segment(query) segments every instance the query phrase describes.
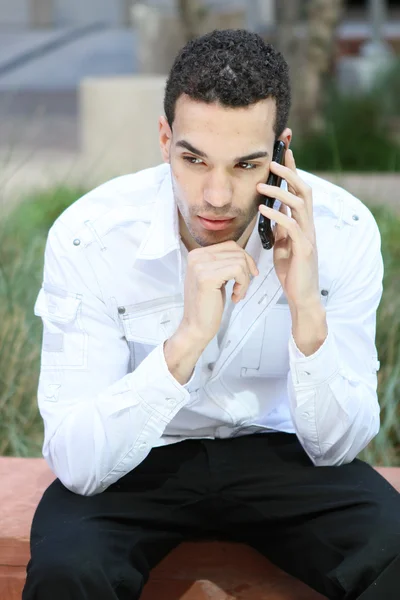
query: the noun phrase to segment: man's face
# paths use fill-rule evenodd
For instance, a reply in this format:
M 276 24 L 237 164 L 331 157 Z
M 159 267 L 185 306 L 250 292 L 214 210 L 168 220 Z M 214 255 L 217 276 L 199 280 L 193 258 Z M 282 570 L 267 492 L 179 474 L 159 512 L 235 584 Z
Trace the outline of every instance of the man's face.
M 206 246 L 230 240 L 246 243 L 258 217 L 258 207 L 261 201 L 255 186 L 267 179 L 275 138 L 273 128 L 275 121 L 275 101 L 271 99 L 264 100 L 245 108 L 227 108 L 215 103 L 208 104 L 194 100 L 183 94 L 177 101 L 172 132 L 163 117 L 160 123 L 160 139 L 165 161 L 170 162 L 174 194 L 179 211 L 180 228 L 183 239 L 189 249 L 199 246 Z M 211 219 L 233 219 L 224 223 L 205 221 L 201 218 Z

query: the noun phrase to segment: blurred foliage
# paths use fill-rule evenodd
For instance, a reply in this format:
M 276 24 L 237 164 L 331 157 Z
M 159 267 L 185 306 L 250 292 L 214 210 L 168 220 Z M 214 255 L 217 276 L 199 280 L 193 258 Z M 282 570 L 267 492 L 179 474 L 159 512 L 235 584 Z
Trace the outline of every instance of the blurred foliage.
M 377 321 L 376 344 L 381 367 L 378 373 L 378 392 L 381 409 L 381 431 L 360 456 L 372 464 L 391 465 L 400 465 L 400 295 L 400 216 L 384 205 L 371 208 L 380 230 L 384 265 L 383 295 L 377 314 Z
M 10 215 L 6 222 L 7 236 L 13 237 L 19 244 L 26 245 L 33 237 L 38 236 L 42 238 L 46 236 L 49 229 L 59 215 L 78 198 L 84 194 L 86 190 L 63 187 L 57 187 L 52 189 L 47 189 L 41 192 L 36 192 L 26 198 L 22 204 L 18 206 Z
M 31 456 L 40 456 L 43 437 L 43 425 L 38 411 L 36 398 L 39 372 L 41 336 L 42 330 L 41 321 L 33 315 L 33 308 L 42 280 L 43 258 L 47 232 L 56 218 L 75 200 L 82 195 L 84 191 L 64 188 L 56 189 L 34 194 L 16 208 L 0 225 L 0 411 L 0 455 Z
M 372 94 L 381 108 L 382 114 L 385 118 L 400 118 L 400 59 L 394 61 L 393 65 L 388 70 L 383 72 L 377 79 L 376 83 L 372 91 Z
M 338 172 L 351 171 L 379 171 L 400 172 L 400 61 L 396 61 L 392 68 L 378 78 L 374 87 L 368 94 L 342 94 L 333 86 L 328 87 L 324 108 L 325 129 L 317 133 L 306 135 L 299 139 L 294 136 L 292 146 L 299 168 L 311 171 L 334 171 Z
M 1 226 L 0 268 L 0 455 L 40 456 L 43 437 L 43 424 L 37 408 L 37 388 L 40 360 L 41 320 L 33 315 L 33 306 L 42 281 L 43 255 L 48 230 L 59 214 L 71 203 L 83 194 L 82 190 L 70 190 L 61 188 L 50 192 L 36 194 L 17 207 Z M 371 208 L 382 234 L 382 250 L 385 266 L 384 291 L 377 318 L 377 345 L 381 367 L 378 380 L 378 391 L 382 410 L 380 433 L 360 456 L 370 463 L 380 465 L 395 465 L 400 463 L 400 420 L 399 416 L 400 380 L 400 217 L 395 215 L 388 207 Z

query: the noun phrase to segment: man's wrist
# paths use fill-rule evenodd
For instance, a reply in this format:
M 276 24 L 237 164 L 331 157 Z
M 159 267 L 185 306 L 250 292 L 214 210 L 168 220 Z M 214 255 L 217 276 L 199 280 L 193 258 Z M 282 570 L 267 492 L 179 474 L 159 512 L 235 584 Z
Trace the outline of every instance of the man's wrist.
M 203 339 L 181 326 L 164 344 L 164 354 L 167 365 L 170 372 L 173 376 L 181 385 L 185 385 L 191 377 L 196 364 L 208 343 Z
M 326 317 L 326 310 L 319 300 L 314 304 L 310 304 L 306 307 L 299 308 L 291 307 L 292 325 L 292 334 L 297 347 L 305 356 L 310 356 L 316 352 L 323 344 L 328 334 L 328 327 Z
M 186 346 L 189 351 L 193 350 L 199 353 L 199 355 L 202 353 L 211 340 L 203 335 L 205 334 L 197 330 L 182 320 L 178 328 L 172 337 L 178 340 L 182 346 Z

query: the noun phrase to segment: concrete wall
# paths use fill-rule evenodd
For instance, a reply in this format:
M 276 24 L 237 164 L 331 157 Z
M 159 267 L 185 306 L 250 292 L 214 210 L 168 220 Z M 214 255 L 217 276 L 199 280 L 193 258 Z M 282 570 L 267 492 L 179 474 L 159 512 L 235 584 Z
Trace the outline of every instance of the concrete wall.
M 126 10 L 127 0 L 53 0 L 54 4 L 54 20 L 55 26 L 66 26 L 88 24 L 95 22 L 102 22 L 116 26 L 123 25 L 126 17 Z
M 0 27 L 9 27 L 24 28 L 28 27 L 73 26 L 101 21 L 114 26 L 124 26 L 130 24 L 130 9 L 136 4 L 141 2 L 146 6 L 170 15 L 175 13 L 175 0 L 0 0 Z M 205 6 L 218 12 L 242 13 L 248 11 L 247 25 L 257 27 L 270 23 L 274 18 L 274 0 L 211 0 L 204 0 Z
M 132 9 L 132 22 L 135 28 L 137 39 L 137 57 L 138 73 L 160 74 L 169 72 L 176 55 L 185 42 L 181 23 L 176 14 L 160 10 L 153 6 L 150 6 L 143 0 L 135 3 Z M 217 29 L 230 28 L 242 28 L 246 26 L 246 14 L 244 10 L 237 9 L 224 12 L 208 13 L 198 26 L 198 35 Z
M 163 113 L 163 101 L 166 76 L 131 76 L 129 77 L 103 78 L 91 78 L 83 81 L 80 88 L 80 107 L 82 155 L 85 164 L 93 164 L 93 168 L 105 177 L 118 175 L 157 165 L 162 161 L 158 141 L 158 118 Z
M 5 28 L 25 28 L 29 26 L 30 20 L 30 0 L 0 0 L 0 27 Z
M 98 22 L 103 22 L 112 26 L 124 26 L 130 24 L 130 10 L 134 0 L 0 0 L 0 28 L 14 28 L 18 29 L 48 27 L 64 27 L 88 24 Z
M 54 22 L 54 7 L 53 0 L 30 0 L 30 26 L 33 28 L 49 28 L 53 26 Z

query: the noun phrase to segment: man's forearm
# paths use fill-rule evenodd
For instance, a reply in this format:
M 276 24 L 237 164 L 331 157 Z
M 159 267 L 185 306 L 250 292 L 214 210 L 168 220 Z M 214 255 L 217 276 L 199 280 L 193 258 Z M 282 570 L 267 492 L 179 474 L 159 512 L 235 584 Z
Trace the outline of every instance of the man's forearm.
M 185 385 L 191 377 L 196 364 L 208 343 L 202 340 L 196 339 L 183 330 L 178 329 L 176 333 L 164 343 L 164 355 L 169 370 L 172 375 L 181 385 Z
M 305 356 L 309 356 L 315 353 L 323 344 L 328 334 L 328 328 L 326 318 L 326 311 L 320 302 L 314 305 L 311 305 L 306 309 L 297 310 L 296 308 L 291 308 L 292 324 L 292 333 L 297 347 Z

